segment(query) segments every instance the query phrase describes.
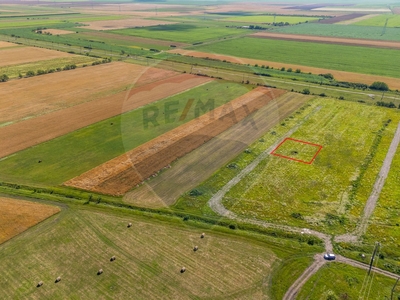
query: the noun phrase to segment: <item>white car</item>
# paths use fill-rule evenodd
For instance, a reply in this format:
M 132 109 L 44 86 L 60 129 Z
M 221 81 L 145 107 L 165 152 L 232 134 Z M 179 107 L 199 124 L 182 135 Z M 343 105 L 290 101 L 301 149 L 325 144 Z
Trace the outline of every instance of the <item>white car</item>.
M 325 255 L 324 253 L 324 259 L 329 260 L 335 260 L 336 256 L 335 258 L 335 254 L 330 253 L 326 253 Z

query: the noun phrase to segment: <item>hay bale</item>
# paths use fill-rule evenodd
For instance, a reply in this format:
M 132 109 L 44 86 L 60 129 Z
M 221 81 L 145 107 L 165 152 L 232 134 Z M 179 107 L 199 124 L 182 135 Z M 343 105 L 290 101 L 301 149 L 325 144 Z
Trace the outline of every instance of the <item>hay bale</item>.
M 61 277 L 60 276 L 56 278 L 55 283 L 57 283 L 61 281 Z
M 180 271 L 182 273 L 184 273 L 186 270 L 185 266 L 184 268 L 183 266 Z
M 116 259 L 115 255 L 114 257 L 113 255 L 110 259 L 111 262 L 115 261 Z
M 201 238 L 204 238 L 205 237 L 205 233 L 202 233 L 201 236 Z
M 132 227 L 132 223 L 128 223 L 127 227 L 129 228 Z
M 101 275 L 103 272 L 102 268 L 101 270 L 100 268 L 97 273 L 97 275 Z
M 37 285 L 37 287 L 41 287 L 43 285 L 43 281 L 39 281 Z
M 195 252 L 198 250 L 198 246 L 195 246 L 193 249 L 194 253 Z

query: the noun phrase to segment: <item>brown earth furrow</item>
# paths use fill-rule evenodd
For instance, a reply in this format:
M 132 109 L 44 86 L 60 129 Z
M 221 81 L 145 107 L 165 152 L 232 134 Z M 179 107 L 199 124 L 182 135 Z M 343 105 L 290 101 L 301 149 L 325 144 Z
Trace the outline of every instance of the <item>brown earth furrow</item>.
M 50 113 L 54 111 L 67 108 L 81 103 L 86 102 L 117 93 L 131 86 L 138 87 L 159 80 L 175 76 L 180 73 L 119 62 L 112 63 L 43 75 L 21 80 L 14 80 L 1 84 L 0 95 L 0 126 L 17 122 L 30 118 Z
M 287 34 L 277 33 L 264 32 L 261 32 L 250 35 L 253 37 L 260 38 L 272 39 L 285 40 L 307 42 L 311 42 L 344 45 L 361 46 L 383 48 L 400 49 L 400 42 L 385 41 L 377 40 L 356 39 L 350 38 L 341 38 L 320 36 L 304 35 Z
M 351 13 L 353 14 L 348 14 L 331 18 L 323 19 L 324 20 L 319 20 L 318 23 L 325 24 L 333 24 L 337 23 L 351 20 L 359 18 L 365 16 L 365 14 L 357 13 Z
M 388 84 L 390 88 L 394 90 L 399 89 L 400 91 L 400 80 L 397 78 L 374 75 L 372 75 L 327 69 L 284 63 L 237 57 L 233 56 L 217 54 L 180 49 L 176 49 L 168 52 L 189 56 L 204 58 L 208 58 L 220 60 L 225 60 L 230 62 L 239 64 L 262 65 L 267 65 L 274 68 L 279 68 L 283 67 L 295 69 L 300 69 L 304 73 L 320 74 L 331 73 L 337 81 L 344 81 L 360 83 L 364 83 L 369 85 L 376 81 L 382 81 Z
M 159 81 L 128 91 L 121 92 L 114 95 L 87 102 L 32 119 L 24 121 L 0 128 L 0 157 L 4 157 L 16 152 L 60 136 L 103 120 L 137 108 L 172 95 L 179 93 L 205 83 L 211 80 L 210 78 L 202 77 L 186 74 L 182 74 Z
M 164 134 L 136 148 L 129 152 L 66 182 L 65 185 L 107 194 L 118 195 L 123 195 L 135 186 L 158 171 L 167 166 L 172 162 L 190 152 L 237 123 L 253 112 L 264 106 L 277 96 L 282 95 L 286 91 L 278 90 L 273 90 L 260 87 L 202 116 Z
M 7 42 L 1 41 L 0 42 L 0 48 L 5 48 L 19 46 L 16 44 Z

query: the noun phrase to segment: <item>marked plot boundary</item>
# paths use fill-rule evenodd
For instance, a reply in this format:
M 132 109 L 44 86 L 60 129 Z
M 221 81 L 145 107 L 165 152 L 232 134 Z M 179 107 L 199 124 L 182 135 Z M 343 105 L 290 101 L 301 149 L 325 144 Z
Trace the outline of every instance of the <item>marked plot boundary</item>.
M 315 159 L 319 153 L 323 148 L 323 146 L 318 144 L 312 143 L 306 141 L 290 138 L 286 138 L 269 154 L 279 157 L 284 158 L 290 160 L 307 164 L 312 164 Z M 307 161 L 298 159 L 288 156 L 287 156 L 277 153 L 277 150 L 287 141 L 292 141 L 308 145 L 312 146 L 317 148 L 316 152 L 310 161 Z

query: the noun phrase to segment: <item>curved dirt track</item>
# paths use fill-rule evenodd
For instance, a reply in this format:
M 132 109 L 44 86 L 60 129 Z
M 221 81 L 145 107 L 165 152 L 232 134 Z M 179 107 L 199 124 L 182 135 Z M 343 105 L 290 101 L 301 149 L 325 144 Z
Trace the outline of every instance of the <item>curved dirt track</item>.
M 336 80 L 340 81 L 357 82 L 361 82 L 367 84 L 371 84 L 376 81 L 382 81 L 387 83 L 391 89 L 400 89 L 400 80 L 397 78 L 388 77 L 372 75 L 333 70 L 306 66 L 275 62 L 253 59 L 211 53 L 180 49 L 176 49 L 168 52 L 184 55 L 202 58 L 209 58 L 213 59 L 224 60 L 234 63 L 256 65 L 254 64 L 263 65 L 267 65 L 274 68 L 279 68 L 283 67 L 295 69 L 300 69 L 304 74 L 309 72 L 316 74 L 331 73 Z
M 385 41 L 377 40 L 356 39 L 348 38 L 342 38 L 321 36 L 305 35 L 288 34 L 267 32 L 258 32 L 249 36 L 259 38 L 274 39 L 290 41 L 311 42 L 318 43 L 322 43 L 343 45 L 360 46 L 381 48 L 400 49 L 400 42 Z

